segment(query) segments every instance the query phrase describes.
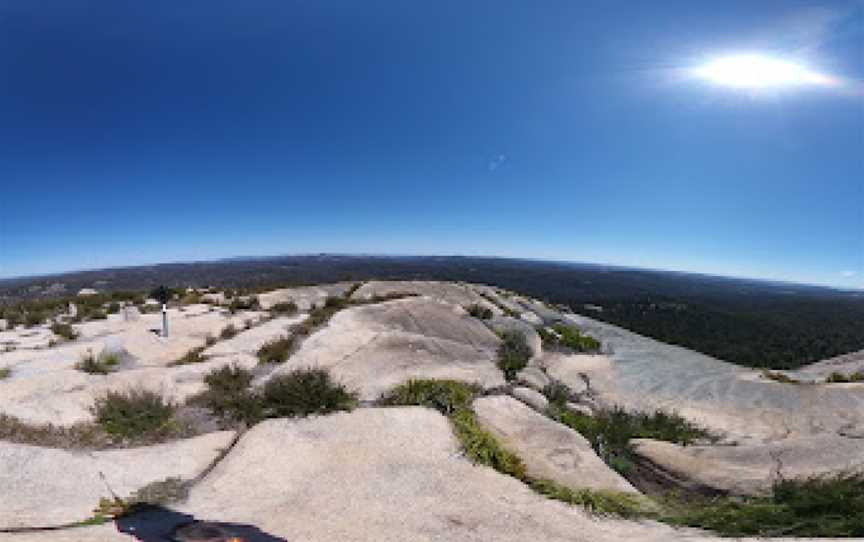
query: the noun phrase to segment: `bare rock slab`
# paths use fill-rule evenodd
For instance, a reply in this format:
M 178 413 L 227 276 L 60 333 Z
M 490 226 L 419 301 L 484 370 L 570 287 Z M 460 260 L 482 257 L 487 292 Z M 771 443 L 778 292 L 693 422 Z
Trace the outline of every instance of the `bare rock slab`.
M 530 388 L 526 387 L 516 387 L 511 392 L 513 396 L 536 410 L 541 411 L 545 410 L 548 407 L 549 403 L 548 399 L 541 393 Z
M 602 489 L 634 493 L 638 493 L 626 480 L 606 466 L 591 448 L 589 444 L 579 433 L 536 412 L 516 399 L 504 395 L 483 397 L 474 401 L 474 409 L 482 425 L 501 438 L 504 444 L 522 458 L 530 475 L 537 478 L 547 478 L 572 488 Z
M 0 529 L 59 526 L 90 518 L 101 497 L 111 497 L 111 491 L 121 497 L 126 497 L 143 486 L 172 477 L 191 479 L 203 472 L 232 442 L 235 433 L 226 430 L 176 442 L 147 447 L 90 452 L 77 452 L 12 443 L 0 442 L 0 510 Z
M 503 375 L 495 364 L 496 351 L 501 340 L 477 319 L 467 315 L 461 307 L 423 297 L 415 297 L 351 308 L 338 312 L 327 326 L 305 340 L 299 351 L 273 373 L 278 374 L 302 367 L 319 367 L 328 369 L 337 380 L 359 393 L 362 400 L 374 400 L 388 390 L 413 378 L 454 379 L 477 384 L 485 388 L 504 385 Z

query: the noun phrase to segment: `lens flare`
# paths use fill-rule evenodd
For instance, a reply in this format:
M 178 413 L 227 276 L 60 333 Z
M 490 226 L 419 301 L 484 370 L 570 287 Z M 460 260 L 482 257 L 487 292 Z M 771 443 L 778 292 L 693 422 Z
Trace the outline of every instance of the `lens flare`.
M 741 89 L 757 89 L 802 86 L 834 86 L 836 82 L 834 78 L 811 70 L 801 65 L 789 61 L 756 54 L 742 54 L 720 57 L 694 69 L 693 73 L 698 77 L 719 85 Z

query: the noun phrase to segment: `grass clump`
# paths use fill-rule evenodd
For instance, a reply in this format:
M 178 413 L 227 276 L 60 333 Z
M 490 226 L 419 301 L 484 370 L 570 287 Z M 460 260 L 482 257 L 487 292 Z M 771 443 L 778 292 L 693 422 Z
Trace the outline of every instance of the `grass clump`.
M 531 349 L 528 345 L 525 337 L 522 333 L 515 331 L 504 331 L 501 336 L 502 342 L 498 350 L 498 366 L 504 373 L 505 378 L 509 381 L 514 380 L 518 372 L 527 366 L 528 362 L 532 355 Z
M 483 306 L 479 304 L 472 304 L 466 308 L 467 312 L 473 317 L 480 319 L 485 320 L 491 319 L 494 315 L 492 310 L 487 307 Z
M 66 323 L 55 322 L 50 328 L 53 333 L 58 336 L 66 340 L 73 340 L 78 337 L 78 333 L 70 324 Z
M 297 369 L 287 374 L 275 376 L 266 383 L 261 393 L 260 398 L 262 415 L 267 418 L 307 416 L 313 414 L 325 414 L 336 411 L 353 409 L 357 403 L 356 395 L 348 390 L 342 385 L 333 381 L 328 372 L 322 369 Z
M 75 366 L 76 369 L 90 374 L 106 375 L 115 370 L 120 362 L 119 354 L 102 352 L 97 356 L 93 354 L 92 349 L 88 351 Z
M 0 380 L 2 380 L 10 377 L 12 372 L 10 368 L 0 368 Z
M 261 346 L 256 353 L 259 363 L 284 363 L 289 357 L 293 349 L 296 340 L 294 335 L 282 336 L 269 341 Z
M 478 386 L 453 380 L 413 379 L 399 386 L 382 396 L 380 402 L 385 405 L 417 405 L 433 408 L 445 415 L 449 416 L 458 410 L 470 408 L 471 403 L 480 390 Z
M 779 480 L 773 487 L 770 495 L 763 497 L 739 498 L 721 497 L 709 500 L 672 503 L 663 520 L 671 524 L 705 528 L 727 536 L 765 536 L 824 537 L 864 537 L 864 473 L 792 480 Z
M 714 439 L 710 433 L 674 413 L 667 413 L 659 410 L 652 413 L 631 412 L 619 407 L 599 411 L 590 416 L 571 410 L 558 404 L 553 404 L 550 408 L 550 416 L 580 433 L 591 443 L 592 447 L 604 462 L 618 472 L 625 476 L 635 468 L 634 455 L 630 440 L 634 438 L 646 438 L 667 441 L 685 445 L 689 445 L 700 439 Z
M 450 417 L 456 435 L 461 444 L 466 455 L 472 462 L 477 463 L 491 467 L 500 472 L 524 481 L 527 475 L 525 465 L 517 455 L 503 447 L 492 434 L 481 426 L 472 410 L 464 408 L 454 412 Z
M 176 411 L 176 405 L 166 400 L 159 394 L 146 390 L 131 390 L 124 392 L 110 391 L 96 400 L 91 410 L 98 424 L 112 438 L 126 441 L 157 440 L 177 434 L 179 428 L 173 418 Z
M 172 366 L 186 365 L 205 362 L 208 358 L 203 353 L 207 346 L 198 346 L 200 347 L 195 347 L 186 352 L 182 357 L 170 364 Z
M 864 381 L 864 372 L 859 371 L 848 375 L 837 372 L 833 372 L 826 378 L 825 383 L 847 383 L 860 382 Z
M 781 383 L 790 384 L 802 384 L 799 380 L 794 379 L 783 373 L 773 371 L 766 369 L 762 369 L 762 376 L 767 379 Z
M 547 497 L 584 508 L 591 513 L 604 516 L 612 516 L 624 518 L 638 518 L 647 514 L 643 500 L 637 495 L 608 490 L 573 489 L 546 479 L 528 481 L 531 488 L 538 493 Z
M 0 441 L 6 441 L 55 448 L 76 449 L 106 448 L 112 441 L 99 425 L 91 423 L 81 423 L 70 426 L 56 426 L 52 424 L 29 424 L 15 417 L 0 413 Z
M 283 302 L 277 303 L 271 306 L 269 310 L 271 313 L 281 315 L 287 315 L 296 313 L 298 310 L 298 306 L 292 301 Z

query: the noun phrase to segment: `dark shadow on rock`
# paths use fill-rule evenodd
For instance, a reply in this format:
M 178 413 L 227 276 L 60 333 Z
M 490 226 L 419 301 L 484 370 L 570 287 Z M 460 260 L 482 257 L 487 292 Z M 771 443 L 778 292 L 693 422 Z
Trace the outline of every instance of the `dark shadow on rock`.
M 140 542 L 227 542 L 236 537 L 245 542 L 287 542 L 286 539 L 268 534 L 253 526 L 249 525 L 197 519 L 191 515 L 178 512 L 160 506 L 146 505 L 139 507 L 129 514 L 114 521 L 119 532 L 130 535 Z

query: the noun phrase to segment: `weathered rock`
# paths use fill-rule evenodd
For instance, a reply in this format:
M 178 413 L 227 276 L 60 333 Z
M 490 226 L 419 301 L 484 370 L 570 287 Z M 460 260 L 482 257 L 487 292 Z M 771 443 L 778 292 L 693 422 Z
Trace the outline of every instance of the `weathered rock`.
M 534 326 L 523 320 L 511 317 L 495 317 L 489 321 L 489 325 L 496 333 L 507 332 L 518 332 L 523 334 L 529 347 L 535 356 L 541 355 L 542 349 L 542 341 Z
M 318 306 L 322 306 L 328 297 L 334 296 L 339 297 L 343 296 L 353 285 L 353 283 L 347 282 L 338 283 L 292 288 L 275 290 L 263 293 L 258 295 L 259 302 L 263 308 L 268 309 L 277 303 L 290 302 L 294 302 L 300 310 L 309 310 L 312 305 Z
M 412 378 L 446 378 L 475 383 L 487 388 L 504 385 L 503 375 L 494 362 L 500 340 L 477 319 L 467 315 L 460 307 L 421 297 L 415 297 L 382 303 L 355 307 L 338 312 L 327 326 L 306 339 L 298 352 L 273 373 L 278 374 L 302 367 L 320 367 L 328 369 L 337 380 L 360 393 L 361 399 L 374 400 L 388 390 Z
M 549 402 L 544 395 L 530 388 L 524 387 L 517 387 L 512 390 L 512 395 L 524 403 L 539 411 L 544 411 L 548 406 Z
M 779 478 L 798 478 L 847 472 L 864 471 L 864 441 L 829 435 L 794 438 L 767 444 L 731 446 L 682 446 L 672 443 L 647 439 L 636 439 L 632 440 L 637 456 L 655 468 L 656 472 L 667 477 L 673 483 L 696 490 L 707 488 L 712 490 L 739 495 L 756 495 L 769 493 L 774 482 Z
M 551 382 L 541 368 L 531 365 L 530 365 L 517 374 L 517 381 L 537 391 L 543 391 Z
M 375 296 L 384 296 L 394 294 L 412 294 L 429 297 L 435 300 L 465 307 L 474 304 L 479 304 L 487 306 L 487 301 L 469 286 L 450 282 L 426 281 L 370 281 L 362 285 L 353 295 L 353 299 L 369 299 Z
M 554 352 L 546 352 L 536 363 L 544 368 L 548 377 L 566 385 L 573 394 L 584 394 L 588 389 L 588 382 L 594 382 L 594 378 L 608 378 L 611 362 L 603 356 L 581 355 L 573 355 Z
M 530 475 L 537 478 L 547 478 L 572 488 L 602 489 L 638 493 L 626 480 L 606 466 L 593 450 L 590 445 L 579 433 L 540 414 L 509 396 L 488 396 L 475 400 L 474 409 L 482 425 L 500 437 L 505 445 L 522 458 Z
M 111 498 L 111 491 L 123 498 L 145 485 L 172 477 L 191 479 L 204 471 L 230 444 L 234 436 L 234 432 L 217 432 L 173 443 L 139 448 L 90 452 L 76 452 L 4 442 L 0 442 L 0 516 L 0 529 L 57 526 L 92 518 L 94 508 L 102 497 Z

